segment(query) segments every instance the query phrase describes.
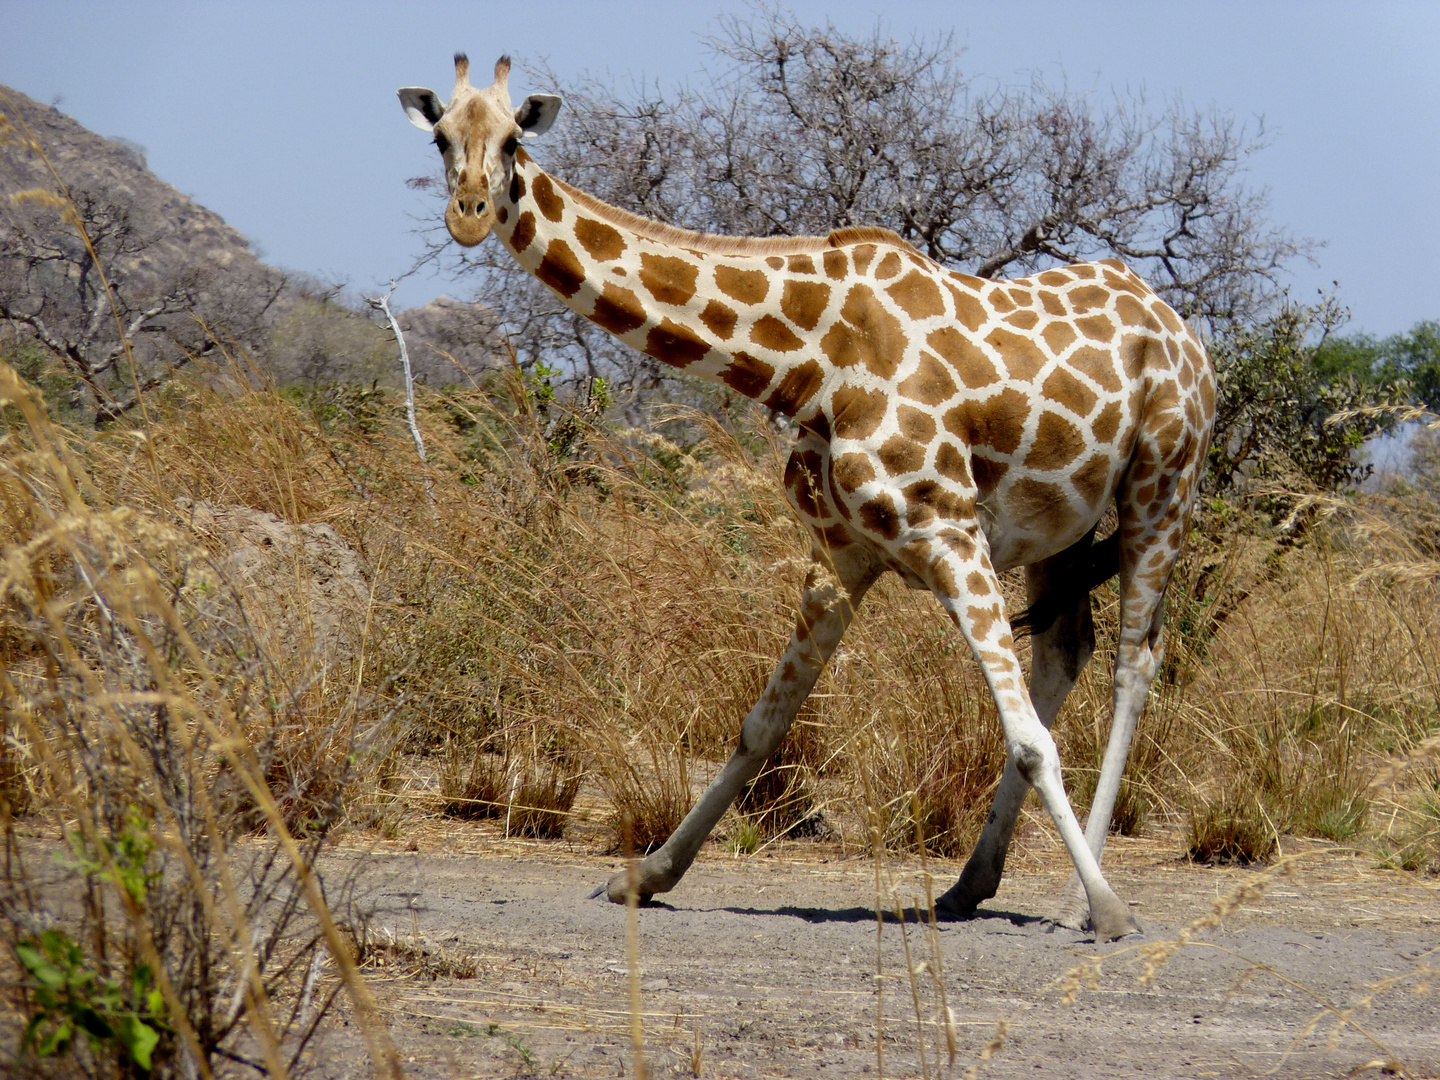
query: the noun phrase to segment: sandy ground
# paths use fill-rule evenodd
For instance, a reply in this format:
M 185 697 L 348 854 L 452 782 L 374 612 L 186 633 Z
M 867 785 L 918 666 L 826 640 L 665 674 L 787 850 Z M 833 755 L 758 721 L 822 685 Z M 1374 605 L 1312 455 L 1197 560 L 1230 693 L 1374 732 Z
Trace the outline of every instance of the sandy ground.
M 927 932 L 907 910 L 904 931 L 893 914 L 877 937 L 875 863 L 823 844 L 795 844 L 781 854 L 738 858 L 707 848 L 678 889 L 636 914 L 644 1052 L 650 1076 L 785 1077 L 1321 1077 L 1380 1075 L 1387 1060 L 1414 1076 L 1440 1076 L 1440 986 L 1423 971 L 1439 964 L 1440 880 L 1375 870 L 1358 854 L 1311 849 L 1283 875 L 1191 866 L 1175 858 L 1176 837 L 1143 841 L 1114 839 L 1106 854 L 1107 875 L 1145 927 L 1143 936 L 1105 946 L 1082 934 L 1048 931 L 1041 918 L 1069 872 L 1061 851 L 1030 853 L 979 917 Z M 524 1076 L 633 1076 L 625 909 L 585 898 L 620 862 L 553 846 L 500 843 L 457 830 L 410 853 L 378 844 L 328 857 L 324 870 L 332 880 L 358 869 L 358 891 L 371 908 L 368 973 L 410 1076 L 442 1078 Z M 1143 948 L 1169 940 L 1244 883 L 1260 880 L 1265 888 L 1162 962 L 1147 986 Z M 312 1062 L 321 1076 L 369 1074 L 356 1026 L 338 1021 Z M 881 869 L 886 907 L 924 898 L 920 864 L 891 859 Z M 952 1065 L 939 1023 L 941 981 L 957 1049 Z M 952 881 L 959 865 L 932 863 L 937 893 Z M 1090 957 L 1106 958 L 1089 979 L 1082 972 Z

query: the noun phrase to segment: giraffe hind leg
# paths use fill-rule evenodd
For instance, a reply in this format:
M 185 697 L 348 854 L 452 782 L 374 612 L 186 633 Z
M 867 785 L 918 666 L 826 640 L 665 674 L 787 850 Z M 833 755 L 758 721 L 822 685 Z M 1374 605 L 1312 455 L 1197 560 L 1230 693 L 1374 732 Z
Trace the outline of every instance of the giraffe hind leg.
M 1115 663 L 1111 730 L 1085 829 L 1086 842 L 1096 860 L 1100 862 L 1134 733 L 1152 682 L 1163 658 L 1164 597 L 1179 554 L 1204 453 L 1204 441 L 1183 440 L 1168 458 L 1156 453 L 1149 441 L 1142 438 L 1136 461 L 1165 478 L 1149 503 L 1141 503 L 1128 476 L 1118 493 L 1120 550 L 1120 631 Z M 1087 912 L 1084 889 L 1078 877 L 1072 876 L 1062 894 L 1052 922 L 1078 930 L 1086 926 Z
M 1093 531 L 1070 548 L 1027 568 L 1027 612 L 1036 616 L 1032 622 L 1032 663 L 1029 689 L 1031 701 L 1043 726 L 1050 730 L 1064 700 L 1092 655 L 1095 641 L 1088 582 L 1092 580 L 1098 544 L 1092 545 Z M 994 896 L 1001 880 L 1009 847 L 1023 801 L 1030 788 L 1014 762 L 1008 760 L 982 833 L 956 884 L 936 901 L 937 912 L 946 917 L 970 917 L 981 902 Z
M 857 545 L 822 557 L 818 555 L 808 577 L 796 630 L 759 701 L 744 718 L 737 749 L 664 844 L 639 864 L 636 887 L 642 901 L 672 889 L 683 876 L 720 819 L 777 748 L 841 638 L 863 596 L 883 570 L 871 553 Z M 622 871 L 590 895 L 604 894 L 614 903 L 625 903 L 630 887 L 628 872 Z

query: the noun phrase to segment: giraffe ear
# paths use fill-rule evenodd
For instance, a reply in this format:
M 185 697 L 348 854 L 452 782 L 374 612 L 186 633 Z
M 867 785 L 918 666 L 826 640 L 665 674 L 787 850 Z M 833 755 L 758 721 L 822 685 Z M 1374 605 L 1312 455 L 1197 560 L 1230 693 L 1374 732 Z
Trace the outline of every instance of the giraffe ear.
M 534 94 L 529 96 L 515 112 L 515 121 L 527 136 L 538 136 L 548 130 L 555 120 L 562 105 L 562 98 L 556 95 Z
M 425 131 L 431 131 L 444 114 L 444 107 L 434 92 L 428 88 L 406 87 L 397 91 L 402 106 L 411 123 Z

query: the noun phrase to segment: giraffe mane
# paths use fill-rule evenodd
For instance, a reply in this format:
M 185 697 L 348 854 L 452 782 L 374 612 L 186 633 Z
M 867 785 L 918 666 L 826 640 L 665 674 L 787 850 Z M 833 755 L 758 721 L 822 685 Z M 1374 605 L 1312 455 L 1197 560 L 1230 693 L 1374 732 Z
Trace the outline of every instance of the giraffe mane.
M 749 256 L 805 254 L 864 243 L 877 243 L 918 255 L 924 255 L 896 233 L 880 226 L 848 227 L 835 230 L 826 236 L 783 236 L 760 238 L 726 236 L 694 231 L 654 221 L 614 206 L 569 184 L 558 177 L 550 176 L 552 182 L 578 204 L 601 219 L 657 243 L 723 256 Z

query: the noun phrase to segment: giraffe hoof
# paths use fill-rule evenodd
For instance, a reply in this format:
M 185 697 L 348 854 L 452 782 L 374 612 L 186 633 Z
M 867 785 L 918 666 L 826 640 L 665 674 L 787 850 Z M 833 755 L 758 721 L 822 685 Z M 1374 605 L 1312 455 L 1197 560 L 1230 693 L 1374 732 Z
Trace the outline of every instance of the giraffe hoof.
M 603 892 L 610 903 L 621 905 L 627 904 L 630 890 L 629 874 L 625 871 L 615 875 L 603 886 L 599 887 L 591 893 L 591 897 L 599 897 Z M 654 893 L 645 890 L 642 885 L 638 893 L 638 903 L 643 904 L 649 903 Z

